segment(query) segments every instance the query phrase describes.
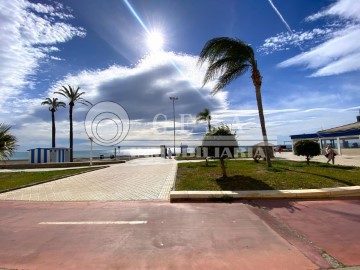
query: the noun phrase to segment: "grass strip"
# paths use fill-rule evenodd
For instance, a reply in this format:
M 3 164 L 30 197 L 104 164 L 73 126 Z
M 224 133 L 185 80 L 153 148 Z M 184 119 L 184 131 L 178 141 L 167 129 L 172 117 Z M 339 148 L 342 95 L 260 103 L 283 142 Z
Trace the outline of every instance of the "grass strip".
M 0 172 L 0 192 L 14 189 L 30 185 L 47 182 L 78 174 L 92 171 L 103 168 L 105 167 L 97 167 L 95 168 L 68 169 L 64 170 L 43 171 L 31 172 L 27 171 L 13 172 Z
M 226 163 L 228 177 L 223 179 L 220 167 L 219 161 L 210 161 L 208 168 L 204 162 L 199 162 L 179 163 L 175 190 L 212 191 L 231 190 L 229 191 L 252 190 L 268 190 L 291 189 L 312 189 L 332 187 L 353 186 L 360 185 L 360 168 L 348 166 L 335 166 L 322 163 L 312 162 L 309 167 L 306 162 L 286 161 L 273 161 L 273 168 L 267 168 L 266 164 L 261 162 L 259 164 L 249 160 L 227 160 Z

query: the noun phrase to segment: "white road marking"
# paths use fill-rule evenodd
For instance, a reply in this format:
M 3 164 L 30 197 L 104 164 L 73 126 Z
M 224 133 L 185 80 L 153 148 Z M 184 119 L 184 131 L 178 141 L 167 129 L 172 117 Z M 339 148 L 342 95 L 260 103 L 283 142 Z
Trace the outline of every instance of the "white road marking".
M 42 225 L 113 225 L 111 224 L 120 225 L 132 225 L 147 224 L 147 221 L 69 221 L 65 222 L 41 222 L 37 224 Z

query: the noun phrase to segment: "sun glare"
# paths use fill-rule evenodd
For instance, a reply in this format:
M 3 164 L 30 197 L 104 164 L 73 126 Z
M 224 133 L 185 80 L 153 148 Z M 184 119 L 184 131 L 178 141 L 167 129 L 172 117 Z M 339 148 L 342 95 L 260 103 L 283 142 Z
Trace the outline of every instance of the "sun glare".
M 147 44 L 148 48 L 152 51 L 158 51 L 162 50 L 164 44 L 164 40 L 163 35 L 159 32 L 152 32 L 148 34 L 147 39 Z

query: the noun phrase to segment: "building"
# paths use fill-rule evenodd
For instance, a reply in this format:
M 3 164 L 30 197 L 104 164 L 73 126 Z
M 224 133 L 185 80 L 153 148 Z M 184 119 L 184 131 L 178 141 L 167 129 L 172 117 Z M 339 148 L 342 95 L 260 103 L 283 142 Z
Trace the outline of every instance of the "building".
M 37 148 L 28 150 L 29 152 L 29 163 L 54 163 L 69 162 L 70 160 L 70 149 L 68 148 Z
M 291 135 L 292 144 L 296 143 L 296 141 L 307 139 L 308 140 L 313 140 L 319 142 L 323 155 L 325 152 L 325 147 L 329 144 L 336 150 L 339 155 L 360 155 L 360 116 L 357 116 L 357 122 L 341 126 L 319 131 L 318 132 L 309 134 Z

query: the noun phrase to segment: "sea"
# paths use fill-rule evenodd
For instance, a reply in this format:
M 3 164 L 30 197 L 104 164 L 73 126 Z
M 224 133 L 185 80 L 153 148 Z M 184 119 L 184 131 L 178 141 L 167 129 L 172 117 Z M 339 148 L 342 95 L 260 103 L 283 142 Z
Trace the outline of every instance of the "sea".
M 119 153 L 119 149 L 116 149 L 116 155 L 117 157 L 126 156 L 146 156 L 159 155 L 160 153 L 160 148 L 156 148 L 136 149 L 126 149 L 121 148 Z M 110 156 L 115 155 L 115 148 L 111 148 L 113 149 L 98 149 L 92 150 L 92 156 L 96 158 L 97 157 L 104 156 L 105 158 L 109 158 Z M 16 151 L 10 159 L 11 160 L 27 160 L 29 157 L 29 151 Z M 74 154 L 74 158 L 89 158 L 90 156 L 90 150 L 84 150 L 80 151 L 74 151 L 73 156 Z
M 116 149 L 116 157 L 126 157 L 147 156 L 160 155 L 160 148 L 135 148 L 121 147 L 121 149 Z M 105 149 L 96 149 L 92 150 L 92 157 L 96 158 L 102 156 L 105 158 L 108 158 L 115 155 L 115 148 L 109 148 Z M 16 151 L 10 159 L 11 160 L 29 160 L 29 151 Z M 74 158 L 79 158 L 83 159 L 90 158 L 90 150 L 83 150 L 81 151 L 74 151 Z M 187 152 L 191 154 L 195 152 L 195 148 L 189 147 Z M 239 147 L 240 152 L 247 151 L 247 147 Z M 175 148 L 176 153 L 180 153 L 180 148 Z M 173 150 L 173 148 L 170 149 Z

